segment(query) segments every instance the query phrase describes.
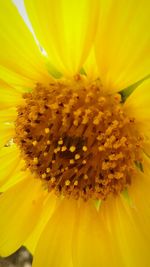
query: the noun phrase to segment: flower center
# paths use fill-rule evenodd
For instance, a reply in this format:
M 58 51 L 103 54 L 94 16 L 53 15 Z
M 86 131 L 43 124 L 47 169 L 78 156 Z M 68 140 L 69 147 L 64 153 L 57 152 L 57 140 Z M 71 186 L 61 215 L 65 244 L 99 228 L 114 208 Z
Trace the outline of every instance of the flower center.
M 79 76 L 71 80 L 59 80 L 45 88 L 44 86 L 38 84 L 32 92 L 24 94 L 24 104 L 18 107 L 18 115 L 16 121 L 16 134 L 14 139 L 16 143 L 20 148 L 22 156 L 25 160 L 27 168 L 38 178 L 42 179 L 49 191 L 54 190 L 57 195 L 70 196 L 76 199 L 81 198 L 86 200 L 90 198 L 97 199 L 105 199 L 110 193 L 117 194 L 126 188 L 131 182 L 131 177 L 134 170 L 135 162 L 140 161 L 141 147 L 141 139 L 135 129 L 134 119 L 126 116 L 121 103 L 121 98 L 119 94 L 113 95 L 107 95 L 98 79 L 90 84 L 85 77 Z

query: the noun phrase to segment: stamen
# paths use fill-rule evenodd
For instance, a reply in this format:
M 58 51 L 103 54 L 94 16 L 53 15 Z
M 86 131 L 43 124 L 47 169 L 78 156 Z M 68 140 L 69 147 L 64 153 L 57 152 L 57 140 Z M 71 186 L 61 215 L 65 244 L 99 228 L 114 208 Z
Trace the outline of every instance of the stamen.
M 71 146 L 69 150 L 72 152 L 73 152 L 77 149 L 76 148 L 75 146 Z
M 66 81 L 60 79 L 46 88 L 38 83 L 33 92 L 24 94 L 24 104 L 18 107 L 18 116 L 16 122 L 16 132 L 14 140 L 20 148 L 22 156 L 26 162 L 26 166 L 35 176 L 43 181 L 49 191 L 53 190 L 56 194 L 77 199 L 82 198 L 87 201 L 90 198 L 104 200 L 110 194 L 118 194 L 130 185 L 132 176 L 134 171 L 135 162 L 141 162 L 142 137 L 137 132 L 134 118 L 129 118 L 124 112 L 121 102 L 121 98 L 119 94 L 111 95 L 106 94 L 99 80 L 90 83 L 83 77 L 79 75 L 74 79 Z

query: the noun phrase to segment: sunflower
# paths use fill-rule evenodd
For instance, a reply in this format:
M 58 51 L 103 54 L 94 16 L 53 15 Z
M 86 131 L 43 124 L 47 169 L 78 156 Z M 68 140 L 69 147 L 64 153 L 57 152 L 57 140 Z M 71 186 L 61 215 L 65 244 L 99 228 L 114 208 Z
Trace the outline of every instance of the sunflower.
M 0 254 L 5 257 L 17 250 L 21 245 L 25 245 L 34 255 L 33 267 L 85 267 L 120 267 L 150 267 L 150 193 L 150 82 L 149 78 L 150 56 L 150 33 L 149 28 L 150 4 L 148 0 L 141 1 L 85 0 L 52 0 L 25 0 L 25 6 L 34 31 L 34 36 L 25 24 L 16 7 L 11 0 L 0 0 L 0 140 L 0 184 L 1 188 L 0 203 Z

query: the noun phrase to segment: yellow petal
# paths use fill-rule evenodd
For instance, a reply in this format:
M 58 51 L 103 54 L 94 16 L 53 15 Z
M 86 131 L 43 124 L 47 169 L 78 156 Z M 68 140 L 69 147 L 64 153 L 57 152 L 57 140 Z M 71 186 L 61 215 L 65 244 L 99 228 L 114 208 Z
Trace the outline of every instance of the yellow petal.
M 16 114 L 16 109 L 14 108 L 9 108 L 11 109 L 6 109 L 0 110 L 0 147 L 3 146 L 13 138 L 14 134 L 14 123 L 16 116 L 17 112 Z
M 33 88 L 35 83 L 36 82 L 30 79 L 26 78 L 25 78 L 21 75 L 12 70 L 10 70 L 10 69 L 3 66 L 0 66 L 0 79 L 4 82 L 16 89 L 16 90 L 20 92 L 24 92 L 25 88 Z
M 24 178 L 25 163 L 23 159 L 20 156 L 20 152 L 16 145 L 14 144 L 10 144 L 10 145 L 3 147 L 0 150 L 0 192 L 3 192 L 7 190 L 15 184 Z
M 56 68 L 57 66 L 60 72 L 71 75 L 79 71 L 83 64 L 88 54 L 94 40 L 97 27 L 98 18 L 99 10 L 99 1 L 95 0 L 81 0 L 79 1 L 73 0 L 69 5 L 68 0 L 45 1 L 37 0 L 25 0 L 26 5 L 28 14 L 37 37 L 41 45 L 46 51 L 50 60 Z
M 93 47 L 84 65 L 84 69 L 86 74 L 87 74 L 88 78 L 89 79 L 93 80 L 99 77 L 97 65 L 96 60 L 94 49 Z
M 118 253 L 120 252 L 124 264 L 117 266 L 126 266 L 133 267 L 138 266 L 136 267 L 144 266 L 148 267 L 150 262 L 149 249 L 149 238 L 145 235 L 144 230 L 149 231 L 149 228 L 145 227 L 145 220 L 144 222 L 145 217 L 144 216 L 142 226 L 141 228 L 139 216 L 142 221 L 142 215 L 138 210 L 139 214 L 137 215 L 138 206 L 135 206 L 135 202 L 131 206 L 124 198 L 120 196 L 121 197 L 115 197 L 110 200 L 112 201 L 105 201 L 103 208 L 105 211 L 105 220 L 109 225 L 112 236 L 113 236 L 114 244 L 118 243 Z M 142 197 L 144 202 L 144 194 Z M 113 241 L 112 244 L 113 247 Z M 116 256 L 117 258 L 117 253 Z
M 136 82 L 143 78 L 149 74 L 150 60 L 150 31 L 148 30 L 150 11 L 150 2 L 146 0 L 142 2 L 134 0 L 128 1 L 101 0 L 101 11 L 99 24 L 99 28 L 97 36 L 96 45 L 96 55 L 100 77 L 107 90 L 116 91 L 123 89 Z
M 6 191 L 20 181 L 24 179 L 24 165 L 25 167 L 24 161 L 19 158 L 18 163 L 18 165 L 14 167 L 17 167 L 15 168 L 14 168 L 12 173 L 4 180 L 3 181 L 1 186 L 0 187 L 0 192 L 4 192 Z
M 4 1 L 0 1 L 0 26 L 1 24 L 0 31 L 0 55 L 1 65 L 16 72 L 16 73 L 34 81 L 35 82 L 44 80 L 48 79 L 47 72 L 44 65 L 44 61 L 39 49 L 36 44 L 32 35 L 28 28 L 26 26 L 24 22 L 12 1 L 6 0 Z
M 21 92 L 20 92 L 14 88 L 10 86 L 6 83 L 0 80 L 0 110 L 3 109 L 4 109 L 17 106 L 18 105 L 21 103 L 22 103 L 23 100 Z
M 135 118 L 137 123 L 138 127 L 140 127 L 141 134 L 146 134 L 150 133 L 150 79 L 146 80 L 140 85 L 134 91 L 127 99 L 124 106 L 126 113 L 130 114 L 128 115 Z
M 81 267 L 85 266 L 88 267 L 94 266 L 95 267 L 103 266 L 101 267 L 112 266 L 122 266 L 120 259 L 119 250 L 117 255 L 115 255 L 115 243 L 115 239 L 112 246 L 110 242 L 111 240 L 111 234 L 106 226 L 106 222 L 103 217 L 101 211 L 99 212 L 96 210 L 93 204 L 85 202 L 81 206 L 76 216 L 76 222 L 74 230 L 73 243 L 73 260 L 74 266 Z
M 11 146 L 1 148 L 0 151 L 0 187 L 9 180 L 17 168 L 18 164 L 19 164 L 20 158 L 19 151 L 15 145 L 11 145 Z
M 0 148 L 7 144 L 11 139 L 12 141 L 12 139 L 14 135 L 14 125 L 10 124 L 0 123 Z
M 8 255 L 19 248 L 34 228 L 40 216 L 44 199 L 43 192 L 41 187 L 41 183 L 37 180 L 36 180 L 31 177 L 27 177 L 18 183 L 0 196 L 0 237 L 1 235 L 0 242 L 0 254 L 4 256 Z
M 72 239 L 73 225 L 75 217 L 76 205 L 76 201 L 72 201 L 71 199 L 64 199 L 60 204 L 48 222 L 39 240 L 35 253 L 33 263 L 33 267 L 41 266 L 66 267 L 71 267 L 72 265 L 71 260 L 71 249 Z
M 0 110 L 0 126 L 1 128 L 1 124 L 4 123 L 11 123 L 15 121 L 17 114 L 16 108 L 10 108 L 8 109 L 4 109 Z
M 145 136 L 145 138 L 143 146 L 143 150 L 144 152 L 147 156 L 148 157 L 150 158 L 150 134 L 147 135 L 149 136 Z
M 135 220 L 139 223 L 139 227 L 140 227 L 143 234 L 146 238 L 150 243 L 150 223 L 149 225 L 150 219 L 150 208 L 149 210 L 150 204 L 150 198 L 149 194 L 150 182 L 150 157 L 149 159 L 146 155 L 144 156 L 143 154 L 143 173 L 141 172 L 138 173 L 134 179 L 133 178 L 132 185 L 129 189 L 128 192 L 131 198 L 132 202 L 134 206 L 134 214 Z
M 35 254 L 35 250 L 40 237 L 49 219 L 52 215 L 55 210 L 57 203 L 58 205 L 59 200 L 60 199 L 56 197 L 56 195 L 48 193 L 48 196 L 45 203 L 44 204 L 42 213 L 40 219 L 39 219 L 37 224 L 33 231 L 27 240 L 26 240 L 24 244 L 33 255 Z

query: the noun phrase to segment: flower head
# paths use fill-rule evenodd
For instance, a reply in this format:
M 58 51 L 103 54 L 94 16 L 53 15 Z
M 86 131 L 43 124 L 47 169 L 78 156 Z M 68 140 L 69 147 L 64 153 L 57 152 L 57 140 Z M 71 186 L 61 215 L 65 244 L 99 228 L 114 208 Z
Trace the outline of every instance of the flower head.
M 149 204 L 149 193 L 150 179 L 149 175 L 150 137 L 149 104 L 150 100 L 149 85 L 149 69 L 150 61 L 149 52 L 150 32 L 146 30 L 149 20 L 150 5 L 146 0 L 142 3 L 135 1 L 87 0 L 76 1 L 60 0 L 53 1 L 25 0 L 25 5 L 34 33 L 28 29 L 14 4 L 10 0 L 0 1 L 0 46 L 0 58 L 1 62 L 0 71 L 0 127 L 1 131 L 0 148 L 0 186 L 2 194 L 0 196 L 0 253 L 5 256 L 10 254 L 19 248 L 22 244 L 27 246 L 34 255 L 33 267 L 41 266 L 90 267 L 123 266 L 127 267 L 142 266 L 146 267 L 150 265 L 149 248 L 150 237 L 149 230 L 149 221 L 150 217 Z

